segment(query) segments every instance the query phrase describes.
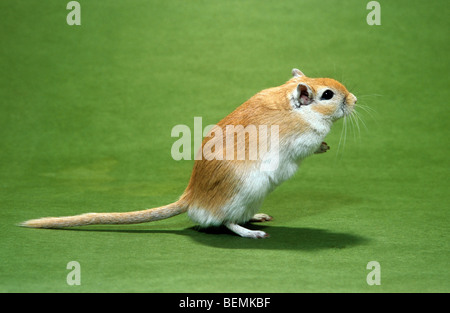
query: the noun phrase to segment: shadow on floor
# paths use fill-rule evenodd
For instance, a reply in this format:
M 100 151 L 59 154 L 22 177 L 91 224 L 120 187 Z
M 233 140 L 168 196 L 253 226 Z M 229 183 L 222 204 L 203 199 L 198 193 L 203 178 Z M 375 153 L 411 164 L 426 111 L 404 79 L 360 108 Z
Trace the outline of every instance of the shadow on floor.
M 187 228 L 170 230 L 168 229 L 162 230 L 128 226 L 97 226 L 74 228 L 60 229 L 66 231 L 107 232 L 124 233 L 133 233 L 137 235 L 166 234 L 172 234 L 190 237 L 193 241 L 206 246 L 228 249 L 254 249 L 311 251 L 327 249 L 342 249 L 367 243 L 369 239 L 354 234 L 346 233 L 334 232 L 323 229 L 279 226 L 268 226 L 247 224 L 246 228 L 253 229 L 263 230 L 269 234 L 270 238 L 260 239 L 256 239 L 242 238 L 234 234 L 224 227 L 201 228 L 197 226 Z

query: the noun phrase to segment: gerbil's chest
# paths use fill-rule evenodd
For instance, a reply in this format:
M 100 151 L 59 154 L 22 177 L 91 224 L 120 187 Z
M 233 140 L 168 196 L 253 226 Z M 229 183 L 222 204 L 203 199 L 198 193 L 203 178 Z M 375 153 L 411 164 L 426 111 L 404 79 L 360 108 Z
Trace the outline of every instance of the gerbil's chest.
M 265 197 L 279 185 L 293 176 L 297 170 L 303 158 L 315 152 L 319 146 L 323 137 L 311 135 L 306 137 L 302 136 L 298 138 L 286 141 L 286 138 L 280 138 L 281 140 L 277 150 L 272 146 L 270 150 L 265 153 L 258 162 L 254 162 L 247 168 L 243 171 L 239 171 L 240 183 L 236 193 L 231 202 L 233 204 L 228 211 L 237 214 L 244 214 L 247 219 L 256 212 L 261 205 Z
M 260 162 L 248 169 L 245 180 L 248 189 L 254 190 L 256 194 L 266 194 L 282 183 L 290 178 L 294 175 L 303 159 L 313 154 L 318 149 L 326 134 L 321 135 L 315 132 L 310 132 L 290 138 L 281 138 L 278 146 L 271 149 L 261 156 Z

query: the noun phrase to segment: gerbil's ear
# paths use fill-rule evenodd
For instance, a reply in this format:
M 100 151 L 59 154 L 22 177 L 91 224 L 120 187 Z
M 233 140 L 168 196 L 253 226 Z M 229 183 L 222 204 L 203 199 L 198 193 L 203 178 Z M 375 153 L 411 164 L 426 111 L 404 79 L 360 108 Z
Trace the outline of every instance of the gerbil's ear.
M 304 73 L 299 70 L 300 69 L 295 68 L 293 70 L 292 68 L 292 73 L 293 77 L 298 77 L 305 76 Z
M 297 85 L 297 89 L 298 101 L 300 104 L 301 105 L 309 105 L 312 101 L 313 103 L 313 93 L 311 89 L 308 85 L 304 83 L 301 83 Z

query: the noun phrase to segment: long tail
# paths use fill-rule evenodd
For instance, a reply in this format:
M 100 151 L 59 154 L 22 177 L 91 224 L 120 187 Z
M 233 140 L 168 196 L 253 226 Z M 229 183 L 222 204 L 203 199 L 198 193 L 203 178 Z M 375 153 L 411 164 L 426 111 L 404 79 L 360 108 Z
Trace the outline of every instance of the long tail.
M 187 206 L 183 205 L 178 201 L 171 204 L 164 206 L 145 210 L 121 213 L 88 213 L 74 216 L 60 217 L 51 217 L 29 220 L 20 224 L 20 226 L 36 228 L 58 228 L 89 225 L 108 224 L 134 224 L 147 222 L 165 219 L 185 212 L 187 211 Z

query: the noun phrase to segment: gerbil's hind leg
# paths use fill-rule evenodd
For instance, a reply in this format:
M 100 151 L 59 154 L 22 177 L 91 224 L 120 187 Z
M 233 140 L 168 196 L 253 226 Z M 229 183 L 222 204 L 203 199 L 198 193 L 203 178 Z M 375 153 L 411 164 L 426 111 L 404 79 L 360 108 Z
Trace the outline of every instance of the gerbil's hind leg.
M 257 213 L 259 214 L 255 214 L 250 220 L 250 222 L 262 222 L 269 221 L 273 219 L 273 217 L 263 213 Z
M 225 226 L 233 232 L 241 236 L 242 237 L 257 239 L 262 238 L 266 238 L 270 236 L 266 233 L 262 231 L 255 231 L 247 229 L 237 224 L 231 223 L 226 223 Z

